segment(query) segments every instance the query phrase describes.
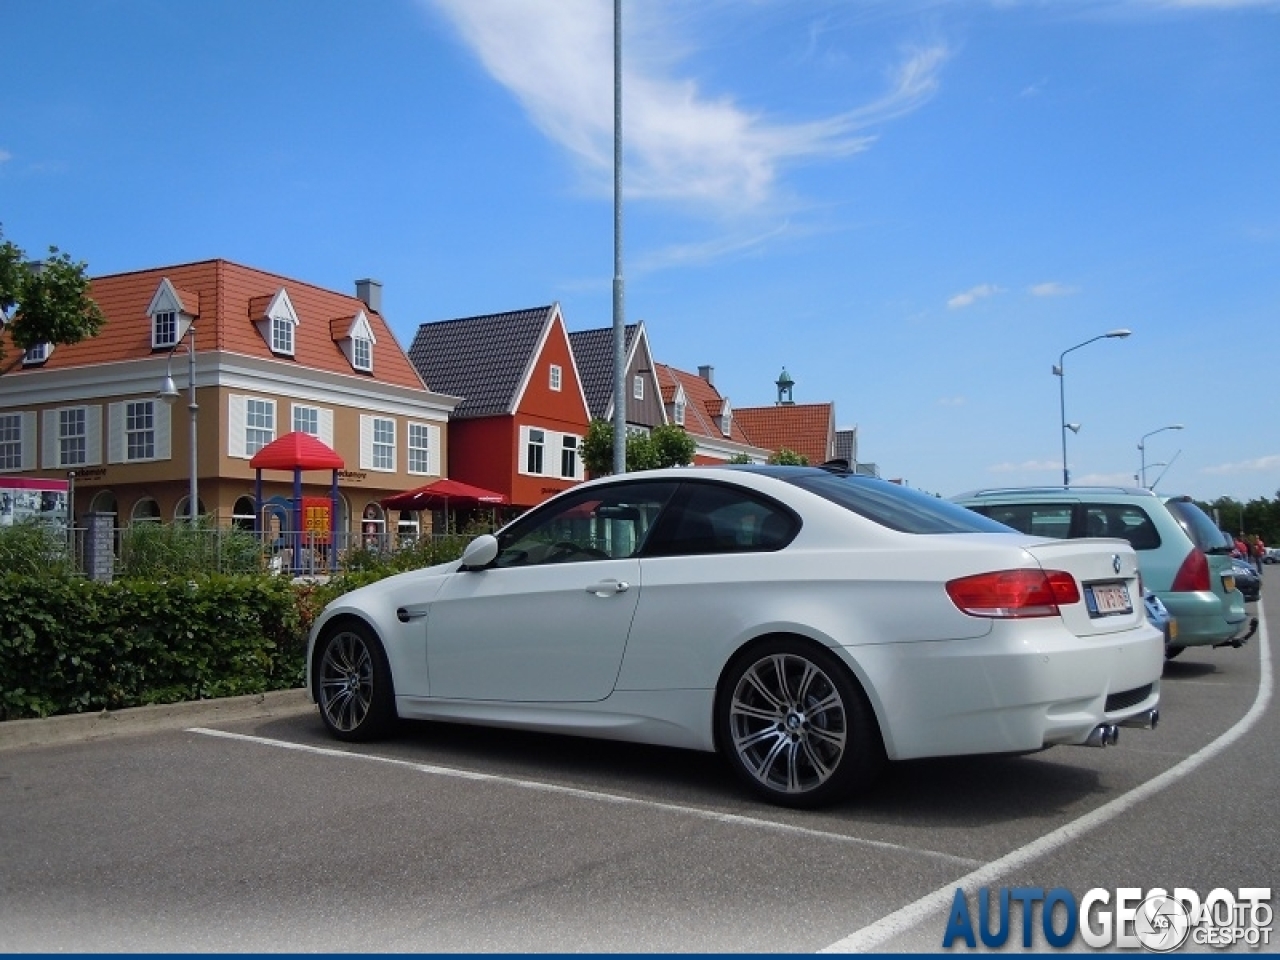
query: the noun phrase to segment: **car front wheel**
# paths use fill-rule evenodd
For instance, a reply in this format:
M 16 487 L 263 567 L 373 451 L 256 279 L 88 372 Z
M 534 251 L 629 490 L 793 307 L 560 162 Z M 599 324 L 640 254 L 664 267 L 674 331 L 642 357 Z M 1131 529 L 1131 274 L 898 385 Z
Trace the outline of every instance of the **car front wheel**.
M 316 648 L 316 695 L 323 723 L 336 738 L 349 741 L 368 741 L 386 734 L 395 718 L 394 699 L 390 673 L 382 648 L 369 627 L 361 623 L 347 622 L 335 624 L 321 635 Z
M 884 763 L 883 746 L 873 713 L 860 687 L 836 656 L 818 647 L 788 639 L 777 639 L 755 647 L 731 666 L 717 708 L 718 743 L 734 770 L 754 792 L 770 802 L 790 807 L 813 807 L 846 797 L 870 784 Z

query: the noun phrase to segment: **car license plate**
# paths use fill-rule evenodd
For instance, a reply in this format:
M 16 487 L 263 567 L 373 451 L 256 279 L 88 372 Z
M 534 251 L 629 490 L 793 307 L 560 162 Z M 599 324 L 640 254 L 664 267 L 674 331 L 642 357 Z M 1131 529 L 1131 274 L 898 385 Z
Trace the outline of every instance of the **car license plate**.
M 1167 625 L 1167 629 L 1168 639 L 1171 641 L 1176 640 L 1178 634 L 1177 619 L 1171 619 Z
M 1225 592 L 1229 593 L 1237 588 L 1234 575 L 1223 575 L 1222 580 Z
M 1131 613 L 1133 609 L 1126 585 L 1120 582 L 1119 584 L 1096 584 L 1086 587 L 1086 599 L 1090 615 L 1097 617 Z

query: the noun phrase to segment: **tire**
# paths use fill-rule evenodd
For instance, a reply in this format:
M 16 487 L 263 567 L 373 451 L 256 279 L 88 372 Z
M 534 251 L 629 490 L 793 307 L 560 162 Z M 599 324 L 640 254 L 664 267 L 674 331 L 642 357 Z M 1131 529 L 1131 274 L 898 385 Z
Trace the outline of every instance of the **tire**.
M 393 687 L 384 651 L 370 628 L 360 621 L 344 621 L 330 625 L 318 640 L 315 652 L 315 692 L 322 722 L 333 736 L 343 741 L 362 742 L 377 739 L 389 732 L 396 718 Z
M 1186 648 L 1182 645 L 1166 645 L 1165 650 L 1165 660 L 1172 660 L 1182 653 Z
M 810 808 L 841 800 L 869 786 L 886 762 L 878 724 L 862 689 L 844 664 L 831 653 L 814 644 L 788 638 L 776 638 L 751 648 L 728 667 L 717 703 L 717 742 L 720 751 L 738 776 L 754 793 L 771 803 L 789 807 Z

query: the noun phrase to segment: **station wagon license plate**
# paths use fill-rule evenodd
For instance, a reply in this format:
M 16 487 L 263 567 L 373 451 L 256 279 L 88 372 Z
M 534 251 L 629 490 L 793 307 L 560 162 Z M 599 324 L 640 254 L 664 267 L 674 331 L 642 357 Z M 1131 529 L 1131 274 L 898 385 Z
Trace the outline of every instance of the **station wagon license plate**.
M 1086 586 L 1085 592 L 1086 602 L 1090 615 L 1096 617 L 1125 614 L 1131 613 L 1133 608 L 1126 585 L 1121 582 L 1111 584 L 1095 584 Z

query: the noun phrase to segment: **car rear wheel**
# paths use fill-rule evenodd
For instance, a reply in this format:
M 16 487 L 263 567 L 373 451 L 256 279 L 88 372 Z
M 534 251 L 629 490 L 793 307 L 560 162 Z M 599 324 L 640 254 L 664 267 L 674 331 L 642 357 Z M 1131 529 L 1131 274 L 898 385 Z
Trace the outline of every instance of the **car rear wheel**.
M 719 747 L 737 774 L 753 791 L 770 802 L 791 807 L 814 807 L 846 797 L 871 783 L 885 761 L 880 734 L 866 696 L 844 665 L 830 652 L 800 641 L 781 638 L 759 645 L 732 664 L 719 698 L 717 722 Z
M 394 699 L 390 674 L 382 647 L 366 624 L 355 622 L 344 622 L 333 625 L 321 635 L 316 648 L 316 695 L 323 723 L 336 738 L 349 741 L 366 741 L 385 735 L 395 718 Z

